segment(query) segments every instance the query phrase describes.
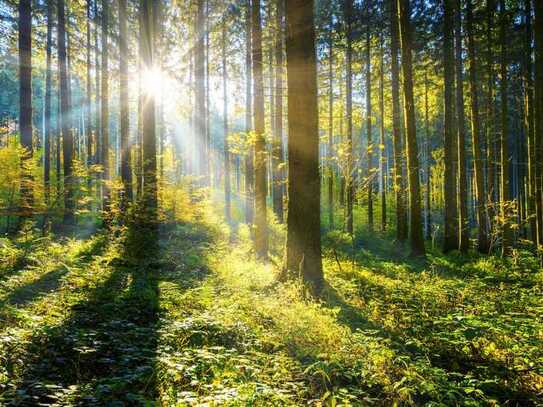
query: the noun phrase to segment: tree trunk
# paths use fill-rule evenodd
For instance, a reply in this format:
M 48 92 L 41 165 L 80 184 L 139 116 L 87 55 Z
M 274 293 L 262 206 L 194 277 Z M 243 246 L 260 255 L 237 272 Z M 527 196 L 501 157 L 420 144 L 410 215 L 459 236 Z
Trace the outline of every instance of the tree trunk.
M 413 92 L 412 55 L 412 47 L 409 0 L 398 0 L 400 35 L 402 54 L 402 73 L 404 96 L 404 118 L 406 133 L 407 167 L 407 171 L 409 184 L 410 220 L 410 233 L 411 255 L 416 256 L 425 256 L 425 250 L 422 229 L 419 176 L 419 168 L 418 151 L 416 131 L 415 106 Z
M 543 242 L 543 216 L 542 197 L 543 167 L 543 2 L 535 0 L 534 3 L 534 28 L 535 50 L 534 66 L 535 68 L 535 79 L 534 84 L 535 88 L 534 103 L 535 141 L 534 139 L 536 161 L 535 168 L 536 197 L 537 229 L 537 234 L 538 248 Z
M 74 220 L 74 209 L 75 207 L 73 181 L 72 177 L 73 169 L 73 137 L 71 129 L 70 116 L 70 108 L 68 90 L 68 83 L 66 53 L 65 9 L 64 6 L 64 0 L 58 0 L 57 4 L 58 8 L 58 63 L 59 67 L 61 118 L 63 159 L 64 181 L 64 223 L 71 224 Z
M 399 45 L 398 18 L 398 9 L 397 0 L 390 0 L 391 46 L 391 85 L 392 103 L 393 127 L 392 131 L 394 155 L 394 184 L 396 208 L 396 236 L 399 242 L 406 241 L 408 232 L 407 223 L 407 214 L 404 197 L 405 185 L 405 181 L 402 175 L 403 171 L 402 154 L 403 156 L 400 109 L 399 82 L 399 67 L 398 63 Z
M 487 102 L 486 111 L 487 163 L 487 197 L 488 215 L 490 230 L 493 230 L 495 211 L 494 205 L 496 201 L 496 190 L 495 177 L 496 179 L 495 162 L 496 155 L 495 148 L 496 143 L 494 122 L 495 118 L 494 103 L 494 60 L 492 48 L 493 42 L 493 35 L 495 0 L 487 0 L 486 9 L 487 26 L 486 45 L 487 50 L 486 54 L 487 72 Z
M 157 168 L 156 145 L 156 128 L 155 97 L 153 92 L 146 89 L 143 94 L 142 102 L 143 162 L 143 190 L 144 220 L 150 229 L 154 231 L 156 226 L 157 216 Z M 153 52 L 154 38 L 152 9 L 151 0 L 142 0 L 141 9 L 142 39 L 141 55 L 142 67 L 146 72 L 152 72 L 154 68 L 154 57 Z
M 227 222 L 231 222 L 231 190 L 230 167 L 230 156 L 228 140 L 228 105 L 227 76 L 226 44 L 227 38 L 225 17 L 223 17 L 222 26 L 222 62 L 223 84 L 223 112 L 224 152 L 224 182 L 225 204 L 225 215 Z
M 328 40 L 329 50 L 329 69 L 328 73 L 329 91 L 328 141 L 328 220 L 330 231 L 334 228 L 334 174 L 333 161 L 334 153 L 333 116 L 334 100 L 333 85 L 334 87 L 333 74 L 333 68 L 334 58 L 332 33 L 330 32 Z
M 470 94 L 471 126 L 474 167 L 477 207 L 478 233 L 478 251 L 481 253 L 488 253 L 489 249 L 488 231 L 486 213 L 485 209 L 486 201 L 483 167 L 483 158 L 481 150 L 482 141 L 480 131 L 480 121 L 478 100 L 477 77 L 477 65 L 473 27 L 473 23 L 472 0 L 467 0 L 467 17 L 466 24 L 468 40 L 469 74 Z
M 20 107 L 19 116 L 20 138 L 21 147 L 24 149 L 22 160 L 22 169 L 23 175 L 21 179 L 21 207 L 23 213 L 30 215 L 33 204 L 33 198 L 32 177 L 29 168 L 26 163 L 31 159 L 33 154 L 32 137 L 33 130 L 32 121 L 32 19 L 31 15 L 32 11 L 32 7 L 31 0 L 21 0 L 19 3 L 19 33 L 18 37 L 19 45 L 19 63 Z
M 288 0 L 287 5 L 287 51 L 289 140 L 288 145 L 289 166 L 286 267 L 291 272 L 299 272 L 305 281 L 315 292 L 319 292 L 323 284 L 323 276 L 321 256 L 320 227 L 320 195 L 319 150 L 317 76 L 315 48 L 315 33 L 313 23 L 313 0 Z
M 367 189 L 368 193 L 368 227 L 370 232 L 373 231 L 374 220 L 373 217 L 373 187 L 374 183 L 373 179 L 374 175 L 373 164 L 373 147 L 372 124 L 372 113 L 371 90 L 372 83 L 371 80 L 371 47 L 370 24 L 369 25 L 370 17 L 371 4 L 368 0 L 367 5 L 367 13 L 368 23 L 366 29 L 366 111 L 367 151 L 368 173 L 367 171 L 368 181 L 368 185 Z
M 101 145 L 102 150 L 101 154 L 103 170 L 102 174 L 103 184 L 103 207 L 106 212 L 106 216 L 109 209 L 109 197 L 110 193 L 108 184 L 110 179 L 109 146 L 109 63 L 108 33 L 109 15 L 109 0 L 102 0 L 102 62 L 101 66 L 102 70 L 101 79 Z
M 345 0 L 346 40 L 347 44 L 346 53 L 346 109 L 347 131 L 347 156 L 344 170 L 346 202 L 345 227 L 346 232 L 352 235 L 354 231 L 353 224 L 353 209 L 354 193 L 353 178 L 354 174 L 353 163 L 353 132 L 352 109 L 352 26 L 353 0 Z
M 123 186 L 123 201 L 124 205 L 132 201 L 132 184 L 130 162 L 129 131 L 128 83 L 128 49 L 127 26 L 127 0 L 119 0 L 119 50 L 120 60 L 119 64 L 120 76 L 120 138 L 121 160 L 121 178 Z
M 86 124 L 85 129 L 86 145 L 87 149 L 86 154 L 86 163 L 88 169 L 92 164 L 92 148 L 93 142 L 92 137 L 93 131 L 92 127 L 91 110 L 92 91 L 91 74 L 91 4 L 91 0 L 87 0 L 86 4 L 87 18 L 86 42 L 87 46 L 86 55 L 86 89 L 85 112 L 85 120 Z M 89 190 L 91 185 L 91 180 L 89 176 L 88 181 Z
M 274 211 L 280 223 L 283 222 L 284 213 L 283 202 L 284 181 L 283 142 L 283 50 L 284 16 L 284 0 L 278 0 L 277 3 L 275 49 L 276 64 L 275 73 L 275 123 L 273 161 L 274 161 L 273 184 L 273 203 Z
M 267 188 L 266 161 L 266 144 L 264 136 L 265 129 L 264 114 L 264 102 L 263 79 L 262 65 L 263 61 L 262 54 L 262 36 L 261 19 L 260 0 L 253 0 L 252 7 L 252 66 L 254 81 L 254 106 L 255 146 L 254 168 L 255 180 L 255 250 L 256 254 L 259 259 L 267 259 L 268 243 L 266 202 Z
M 444 163 L 445 167 L 444 206 L 444 234 L 443 251 L 446 253 L 452 250 L 458 249 L 459 240 L 457 230 L 457 213 L 456 208 L 457 202 L 455 164 L 456 164 L 455 137 L 454 108 L 453 110 L 454 96 L 454 50 L 453 43 L 454 11 L 453 0 L 444 0 L 444 53 L 443 57 L 444 69 L 444 101 L 445 105 L 444 110 Z
M 457 132 L 458 160 L 458 212 L 459 248 L 462 253 L 467 253 L 469 246 L 469 232 L 467 202 L 467 186 L 465 132 L 465 112 L 463 88 L 462 25 L 462 21 L 461 0 L 456 0 L 455 9 L 455 46 L 456 44 L 455 55 L 456 94 Z
M 501 195 L 500 200 L 501 212 L 501 216 L 503 224 L 502 229 L 502 255 L 505 256 L 509 254 L 512 241 L 511 240 L 510 209 L 510 196 L 509 161 L 508 130 L 507 71 L 507 45 L 506 41 L 507 19 L 505 7 L 505 0 L 500 0 L 500 87 L 501 109 L 500 119 L 501 125 L 500 150 L 500 162 L 501 168 L 500 189 Z
M 252 25 L 251 20 L 251 0 L 247 0 L 246 7 L 246 45 L 246 92 L 245 127 L 248 141 L 249 135 L 253 130 L 252 97 L 252 46 L 251 29 Z M 254 219 L 254 147 L 252 143 L 248 143 L 245 161 L 245 207 L 246 223 L 252 226 Z
M 198 0 L 197 5 L 197 13 L 195 29 L 196 38 L 195 51 L 195 103 L 196 107 L 195 118 L 195 130 L 196 138 L 195 142 L 197 147 L 197 175 L 202 179 L 205 177 L 207 165 L 206 148 L 206 116 L 205 111 L 206 107 L 205 98 L 205 58 L 204 54 L 205 48 L 205 36 L 203 32 L 204 26 L 204 16 L 205 0 Z
M 425 91 L 424 96 L 425 115 L 424 122 L 425 120 L 426 156 L 426 194 L 425 199 L 426 212 L 425 210 L 426 217 L 425 221 L 426 229 L 426 239 L 431 239 L 432 232 L 431 215 L 431 182 L 430 165 L 431 159 L 430 136 L 429 113 L 428 83 L 427 72 L 425 72 Z
M 51 110 L 52 88 L 52 41 L 53 19 L 53 10 L 54 4 L 51 2 L 47 2 L 47 33 L 46 56 L 46 80 L 45 103 L 45 123 L 44 146 L 44 183 L 46 204 L 50 204 L 50 194 L 51 150 Z
M 379 50 L 380 54 L 379 79 L 379 104 L 380 126 L 380 144 L 379 152 L 380 150 L 379 168 L 381 188 L 380 194 L 381 202 L 381 231 L 385 231 L 387 222 L 386 192 L 387 188 L 386 179 L 386 170 L 385 166 L 387 159 L 386 152 L 385 129 L 384 94 L 384 62 L 383 39 L 383 35 L 381 32 L 380 39 L 380 46 Z

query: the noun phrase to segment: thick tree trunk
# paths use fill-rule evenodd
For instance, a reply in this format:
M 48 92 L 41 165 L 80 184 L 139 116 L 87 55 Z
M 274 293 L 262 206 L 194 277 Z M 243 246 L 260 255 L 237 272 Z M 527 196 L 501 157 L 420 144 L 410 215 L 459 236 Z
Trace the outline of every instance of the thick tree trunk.
M 246 7 L 246 24 L 245 28 L 246 42 L 246 90 L 245 128 L 247 135 L 249 140 L 249 134 L 253 129 L 252 98 L 252 46 L 251 29 L 252 25 L 251 20 L 251 0 L 247 0 Z M 246 224 L 252 225 L 254 218 L 254 146 L 250 143 L 248 143 L 245 161 L 245 206 Z
M 273 203 L 274 211 L 280 223 L 283 222 L 284 212 L 283 204 L 284 194 L 284 187 L 283 134 L 283 50 L 284 16 L 284 0 L 277 0 L 276 24 L 275 49 L 276 66 L 275 69 L 275 115 L 273 161 Z
M 19 53 L 19 87 L 20 107 L 19 111 L 20 143 L 24 150 L 24 154 L 22 162 L 23 174 L 21 178 L 21 204 L 22 212 L 30 214 L 31 209 L 33 205 L 33 197 L 32 178 L 29 169 L 25 163 L 32 158 L 33 153 L 32 138 L 33 129 L 32 122 L 32 16 L 31 18 L 32 7 L 31 0 L 21 0 L 19 3 L 19 31 L 18 35 Z
M 461 0 L 456 0 L 455 9 L 455 46 L 456 44 L 455 55 L 456 94 L 457 132 L 458 160 L 458 219 L 459 241 L 458 245 L 461 252 L 467 253 L 469 246 L 469 232 L 467 202 L 467 187 L 465 127 L 465 113 L 463 88 L 462 25 Z
M 289 166 L 286 268 L 291 272 L 298 272 L 314 291 L 319 292 L 323 284 L 323 276 L 321 256 L 320 227 L 320 187 L 319 164 L 318 102 L 316 70 L 315 35 L 313 20 L 313 0 L 288 0 L 287 5 L 287 51 L 289 140 L 288 144 Z
M 469 73 L 470 95 L 471 124 L 474 170 L 477 206 L 478 234 L 478 243 L 477 248 L 480 253 L 488 253 L 489 249 L 488 231 L 486 213 L 485 207 L 486 203 L 486 199 L 483 168 L 483 158 L 481 148 L 482 140 L 481 136 L 477 81 L 477 64 L 473 26 L 472 0 L 467 0 L 467 17 L 466 24 L 468 40 Z
M 422 228 L 422 223 L 420 194 L 418 148 L 416 134 L 416 127 L 415 108 L 413 92 L 412 51 L 412 47 L 409 0 L 398 0 L 400 34 L 402 54 L 402 73 L 404 96 L 404 120 L 406 132 L 407 170 L 409 185 L 410 221 L 410 233 L 411 255 L 416 256 L 425 256 L 425 249 Z
M 228 223 L 231 219 L 231 188 L 230 165 L 230 156 L 228 138 L 228 110 L 227 69 L 226 50 L 227 42 L 226 23 L 223 16 L 222 29 L 222 57 L 223 91 L 223 122 L 224 144 L 224 182 L 225 204 L 225 216 Z
M 45 123 L 44 146 L 44 183 L 46 204 L 50 204 L 50 183 L 51 161 L 51 110 L 52 88 L 52 42 L 53 20 L 53 10 L 54 4 L 51 2 L 47 2 L 47 33 L 46 56 L 46 74 L 45 107 Z
M 264 136 L 265 129 L 264 114 L 264 101 L 263 78 L 262 66 L 263 62 L 262 53 L 262 36 L 261 19 L 260 0 L 253 0 L 252 5 L 252 66 L 254 81 L 254 95 L 253 99 L 255 136 L 255 156 L 254 163 L 255 185 L 255 250 L 256 254 L 259 259 L 267 259 L 268 245 L 267 217 L 266 202 L 267 191 L 266 144 Z
M 156 140 L 156 129 L 155 96 L 153 92 L 147 89 L 143 94 L 142 103 L 142 123 L 143 141 L 142 145 L 143 155 L 143 190 L 144 222 L 154 231 L 157 219 L 157 173 Z M 142 40 L 141 54 L 142 67 L 144 71 L 151 72 L 154 68 L 154 57 L 153 53 L 154 39 L 152 9 L 151 0 L 141 0 L 141 8 Z
M 74 222 L 74 212 L 75 206 L 73 182 L 73 137 L 71 129 L 70 116 L 70 106 L 69 102 L 66 51 L 65 11 L 64 4 L 64 0 L 58 0 L 57 4 L 58 8 L 58 59 L 60 87 L 60 95 L 62 138 L 64 181 L 64 222 L 70 224 Z
M 129 128 L 128 85 L 128 49 L 127 26 L 127 0 L 119 0 L 119 47 L 120 61 L 119 65 L 120 75 L 120 139 L 121 161 L 121 178 L 123 186 L 123 203 L 126 204 L 132 201 L 132 181 L 130 163 Z
M 444 193 L 444 234 L 443 251 L 448 252 L 452 250 L 458 249 L 457 212 L 456 208 L 457 202 L 456 177 L 455 171 L 456 167 L 455 134 L 455 125 L 453 103 L 454 105 L 454 54 L 453 39 L 454 17 L 454 9 L 453 0 L 444 0 L 444 52 L 443 56 L 444 70 L 444 161 L 445 168 Z
M 502 222 L 503 222 L 502 231 L 502 256 L 508 255 L 510 250 L 512 241 L 510 219 L 510 195 L 509 162 L 510 158 L 509 154 L 508 137 L 508 106 L 507 95 L 508 91 L 507 86 L 507 42 L 506 44 L 507 19 L 505 7 L 505 0 L 500 0 L 500 87 L 501 109 L 500 119 L 501 125 L 500 150 L 500 160 L 501 170 L 500 187 L 501 197 L 500 201 Z
M 425 212 L 426 217 L 425 222 L 426 229 L 425 231 L 426 239 L 431 239 L 432 232 L 431 215 L 431 169 L 430 165 L 431 159 L 430 133 L 429 116 L 429 99 L 428 95 L 429 91 L 428 86 L 428 79 L 427 72 L 425 72 L 424 83 L 425 81 L 424 99 L 425 113 L 424 117 L 425 127 L 426 161 L 426 179 Z
M 398 17 L 398 11 L 397 0 L 390 0 L 391 45 L 391 84 L 393 127 L 392 132 L 394 155 L 394 185 L 396 209 L 396 236 L 398 241 L 402 242 L 406 240 L 408 235 L 407 220 L 407 214 L 404 197 L 405 189 L 405 181 L 403 177 L 403 165 L 402 158 L 403 154 L 400 105 L 399 86 L 399 68 L 398 64 L 399 46 Z

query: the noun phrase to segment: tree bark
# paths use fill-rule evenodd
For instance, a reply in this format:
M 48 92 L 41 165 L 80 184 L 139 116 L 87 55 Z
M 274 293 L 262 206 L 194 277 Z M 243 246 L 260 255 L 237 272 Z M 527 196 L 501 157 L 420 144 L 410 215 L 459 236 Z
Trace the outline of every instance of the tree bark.
M 54 4 L 51 2 L 47 2 L 47 33 L 46 56 L 46 74 L 45 107 L 45 123 L 44 146 L 44 183 L 46 204 L 50 204 L 50 183 L 51 161 L 51 110 L 52 88 L 52 42 L 53 20 L 53 10 Z
M 123 186 L 123 197 L 122 201 L 125 206 L 132 201 L 132 181 L 130 164 L 129 129 L 128 86 L 128 49 L 127 26 L 127 0 L 119 0 L 119 47 L 120 61 L 119 65 L 120 75 L 120 138 L 121 160 L 121 178 Z
M 402 50 L 402 72 L 404 100 L 404 118 L 406 133 L 407 167 L 407 171 L 409 183 L 410 221 L 410 235 L 411 255 L 416 256 L 425 256 L 425 250 L 422 229 L 422 224 L 420 194 L 418 148 L 417 144 L 416 131 L 415 106 L 413 92 L 412 53 L 412 47 L 409 0 L 398 0 L 398 4 L 401 48 Z
M 276 26 L 275 47 L 276 66 L 275 69 L 275 120 L 274 133 L 273 166 L 274 170 L 273 175 L 273 203 L 274 211 L 279 222 L 283 222 L 284 213 L 283 200 L 284 183 L 283 138 L 283 44 L 284 22 L 284 0 L 277 0 Z
M 353 0 L 344 0 L 345 8 L 346 40 L 347 44 L 346 53 L 346 100 L 347 142 L 347 156 L 344 170 L 346 203 L 345 226 L 346 232 L 352 235 L 354 231 L 353 224 L 353 203 L 354 199 L 353 160 L 353 132 L 352 109 L 352 28 Z
M 372 103 L 371 99 L 372 95 L 371 89 L 372 85 L 371 76 L 371 49 L 370 22 L 371 2 L 367 1 L 367 13 L 368 23 L 366 29 L 366 81 L 366 111 L 367 153 L 367 166 L 368 170 L 367 174 L 368 180 L 368 185 L 367 189 L 368 193 L 368 215 L 368 227 L 370 232 L 373 231 L 374 222 L 373 215 L 373 187 L 374 183 L 373 154 L 372 116 Z
M 386 177 L 386 167 L 385 167 L 387 159 L 386 154 L 385 127 L 384 96 L 384 62 L 383 39 L 383 34 L 381 33 L 380 38 L 379 59 L 380 57 L 379 76 L 379 104 L 380 126 L 380 145 L 379 149 L 380 153 L 379 168 L 381 188 L 380 194 L 381 206 L 381 231 L 386 231 L 387 217 L 386 194 L 387 190 Z
M 333 86 L 334 88 L 333 69 L 334 57 L 332 33 L 330 31 L 328 40 L 329 50 L 329 65 L 328 76 L 329 88 L 328 135 L 328 221 L 330 230 L 334 229 L 334 170 L 333 166 L 334 150 L 334 134 L 333 119 L 334 99 Z
M 106 217 L 109 210 L 109 205 L 110 193 L 108 184 L 110 179 L 109 146 L 109 49 L 108 45 L 109 15 L 109 0 L 102 0 L 102 57 L 101 66 L 102 70 L 101 77 L 101 154 L 102 161 L 101 162 L 103 169 L 102 175 L 103 183 L 103 208 L 106 213 Z
M 537 234 L 538 248 L 543 242 L 543 216 L 542 197 L 543 167 L 543 5 L 541 1 L 536 0 L 534 3 L 534 29 L 535 51 L 534 65 L 535 69 L 535 79 L 534 84 L 535 90 L 534 101 L 535 141 L 534 139 L 536 161 L 535 168 L 536 197 L 537 229 Z
M 467 186 L 465 132 L 465 112 L 463 86 L 463 59 L 462 54 L 463 50 L 462 45 L 462 21 L 461 0 L 456 0 L 455 15 L 455 46 L 456 44 L 455 55 L 456 94 L 457 132 L 458 160 L 458 212 L 459 248 L 462 253 L 467 253 L 469 246 L 469 234 L 467 202 Z
M 468 40 L 469 73 L 470 95 L 471 124 L 474 170 L 477 205 L 478 235 L 478 243 L 477 248 L 480 253 L 488 253 L 489 249 L 488 231 L 485 205 L 486 207 L 486 199 L 483 168 L 483 158 L 481 150 L 482 139 L 481 136 L 477 81 L 477 64 L 474 35 L 473 30 L 473 21 L 472 0 L 467 0 L 467 17 L 466 24 Z
M 455 172 L 456 166 L 455 137 L 454 108 L 453 110 L 454 96 L 454 49 L 453 45 L 454 11 L 453 0 L 444 0 L 444 52 L 443 56 L 444 70 L 444 161 L 445 168 L 444 193 L 444 234 L 443 251 L 446 253 L 452 250 L 458 249 L 459 240 L 457 230 L 457 213 L 456 208 L 457 202 L 456 179 Z
M 396 209 L 396 236 L 398 241 L 402 242 L 406 240 L 408 235 L 407 220 L 407 214 L 404 197 L 405 187 L 405 181 L 403 177 L 403 166 L 402 157 L 403 153 L 401 123 L 399 84 L 399 67 L 398 63 L 399 45 L 398 18 L 398 9 L 397 0 L 390 0 L 391 49 L 391 83 L 393 127 L 392 132 L 394 155 L 394 185 Z
M 262 36 L 261 19 L 260 0 L 253 0 L 252 5 L 252 66 L 254 81 L 254 88 L 253 107 L 254 111 L 255 143 L 254 171 L 255 177 L 255 251 L 258 259 L 267 260 L 268 244 L 267 219 L 266 201 L 267 191 L 266 144 L 264 136 L 265 129 L 264 114 L 263 66 L 262 49 Z
M 224 182 L 225 204 L 225 215 L 227 222 L 231 222 L 231 197 L 230 156 L 228 138 L 228 92 L 227 87 L 228 85 L 226 53 L 227 41 L 226 24 L 225 17 L 223 17 L 222 26 L 222 57 L 223 91 L 223 123 L 224 145 Z
M 253 128 L 252 97 L 252 42 L 251 33 L 252 29 L 251 16 L 251 0 L 246 0 L 246 24 L 245 28 L 246 42 L 246 92 L 245 127 L 248 141 Z M 251 226 L 254 221 L 254 147 L 252 143 L 248 143 L 245 161 L 245 209 L 246 223 Z
M 286 267 L 291 272 L 299 271 L 305 282 L 317 293 L 323 286 L 323 276 L 321 256 L 320 227 L 320 195 L 319 150 L 317 76 L 315 48 L 315 33 L 313 23 L 313 0 L 288 0 L 287 5 L 287 51 L 289 140 L 288 144 L 289 166 Z

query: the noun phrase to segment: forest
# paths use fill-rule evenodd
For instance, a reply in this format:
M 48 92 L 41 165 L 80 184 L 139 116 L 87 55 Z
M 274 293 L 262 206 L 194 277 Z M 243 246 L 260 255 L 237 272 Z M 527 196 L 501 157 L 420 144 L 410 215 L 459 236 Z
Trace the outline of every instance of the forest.
M 0 406 L 543 406 L 543 0 L 0 0 Z

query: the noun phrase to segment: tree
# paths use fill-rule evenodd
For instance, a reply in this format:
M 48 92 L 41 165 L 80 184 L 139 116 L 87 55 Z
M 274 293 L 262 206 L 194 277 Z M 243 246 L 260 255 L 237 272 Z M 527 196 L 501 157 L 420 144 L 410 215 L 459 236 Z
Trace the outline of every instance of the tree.
M 121 178 L 123 186 L 123 197 L 122 202 L 125 205 L 132 200 L 132 184 L 130 162 L 129 137 L 129 121 L 128 98 L 128 51 L 127 28 L 127 4 L 126 0 L 119 0 L 119 51 L 120 59 L 119 63 L 120 77 L 120 139 L 121 161 Z
M 473 19 L 472 0 L 467 0 L 466 7 L 466 25 L 468 41 L 469 74 L 471 125 L 474 170 L 476 194 L 478 229 L 478 241 L 477 248 L 480 253 L 488 253 L 489 249 L 488 232 L 485 205 L 486 207 L 486 199 L 483 166 L 483 157 L 481 149 L 482 140 L 481 136 L 477 81 L 477 74 L 478 70 L 473 29 Z
M 500 35 L 499 39 L 500 43 L 500 87 L 501 109 L 500 119 L 501 125 L 500 150 L 501 181 L 500 189 L 501 195 L 500 200 L 502 223 L 503 221 L 502 240 L 502 255 L 506 256 L 509 253 L 511 244 L 511 233 L 509 221 L 509 204 L 510 196 L 509 185 L 510 181 L 509 176 L 509 162 L 508 131 L 507 70 L 507 46 L 506 42 L 507 20 L 505 5 L 505 0 L 500 0 Z
M 494 38 L 493 34 L 494 18 L 495 0 L 487 0 L 486 5 L 486 16 L 487 24 L 486 41 L 487 89 L 486 112 L 487 174 L 487 195 L 488 217 L 491 231 L 493 230 L 494 220 L 494 207 L 496 192 L 496 172 L 495 163 L 496 159 L 495 144 L 495 131 L 494 84 L 495 80 L 494 71 L 494 65 L 493 46 Z
M 252 0 L 252 66 L 254 82 L 254 93 L 253 98 L 254 120 L 255 146 L 254 168 L 255 180 L 255 251 L 258 258 L 267 260 L 268 244 L 267 221 L 266 194 L 267 196 L 266 153 L 266 144 L 264 136 L 265 129 L 264 114 L 263 66 L 262 53 L 262 34 L 261 19 L 260 0 Z
M 142 147 L 143 153 L 143 211 L 145 226 L 155 233 L 157 217 L 157 174 L 156 141 L 156 133 L 155 94 L 149 89 L 145 89 L 142 100 L 142 121 L 143 143 Z M 153 72 L 154 66 L 154 59 L 153 50 L 154 42 L 153 17 L 151 0 L 141 0 L 141 14 L 142 34 L 141 59 L 144 72 Z
M 398 0 L 398 4 L 400 35 L 400 39 L 402 54 L 402 73 L 404 101 L 404 120 L 406 132 L 407 168 L 409 185 L 410 219 L 410 237 L 411 255 L 416 256 L 425 256 L 425 250 L 422 229 L 419 176 L 419 169 L 418 150 L 416 134 L 416 128 L 415 109 L 413 91 L 412 54 L 412 47 L 410 15 L 410 9 L 409 0 Z
M 108 46 L 109 0 L 102 0 L 102 51 L 101 66 L 102 70 L 101 75 L 101 150 L 102 178 L 104 182 L 103 187 L 103 207 L 106 212 L 106 217 L 109 207 L 109 192 L 110 168 L 109 159 L 109 50 Z
M 46 80 L 45 103 L 44 113 L 45 117 L 44 152 L 44 179 L 45 195 L 47 203 L 49 203 L 50 195 L 51 149 L 51 110 L 52 88 L 52 41 L 53 19 L 53 10 L 54 4 L 51 2 L 47 2 L 47 32 L 46 55 Z
M 443 250 L 445 253 L 458 248 L 459 241 L 457 231 L 457 213 L 456 208 L 457 202 L 455 169 L 456 171 L 455 131 L 453 102 L 454 78 L 454 51 L 453 43 L 454 13 L 453 0 L 444 0 L 443 54 L 444 74 L 444 160 L 445 167 L 444 194 L 445 205 L 444 212 L 444 235 Z
M 456 85 L 457 140 L 458 152 L 458 218 L 459 240 L 458 246 L 461 252 L 466 253 L 469 247 L 469 241 L 467 197 L 466 149 L 465 140 L 465 117 L 463 87 L 463 74 L 462 21 L 461 0 L 456 0 L 455 15 L 455 63 Z
M 386 193 L 387 188 L 386 181 L 386 170 L 385 166 L 387 161 L 385 143 L 385 122 L 384 99 L 384 60 L 383 39 L 383 35 L 381 32 L 379 39 L 380 43 L 379 52 L 379 105 L 380 127 L 380 145 L 379 152 L 380 150 L 379 168 L 381 188 L 380 194 L 381 206 L 381 231 L 386 231 L 387 219 Z
M 276 26 L 275 45 L 275 56 L 276 60 L 275 73 L 275 118 L 273 150 L 273 208 L 279 222 L 283 222 L 283 191 L 284 173 L 283 168 L 284 164 L 283 159 L 283 67 L 284 17 L 284 0 L 277 0 Z
M 204 53 L 205 47 L 204 40 L 205 36 L 203 32 L 204 22 L 204 14 L 205 0 L 197 0 L 197 14 L 195 22 L 195 33 L 196 37 L 195 52 L 195 104 L 196 108 L 195 117 L 195 127 L 198 164 L 198 175 L 205 178 L 207 166 L 206 147 L 206 116 L 205 112 L 206 108 L 205 91 L 205 59 Z
M 346 108 L 347 136 L 347 157 L 346 168 L 344 171 L 346 179 L 346 201 L 345 228 L 346 232 L 352 235 L 354 230 L 353 225 L 353 203 L 354 199 L 353 160 L 353 130 L 352 107 L 352 59 L 353 15 L 353 0 L 344 0 L 344 4 L 346 45 Z
M 227 82 L 228 78 L 227 73 L 226 50 L 227 35 L 226 28 L 226 14 L 222 20 L 222 57 L 223 91 L 223 122 L 224 144 L 224 182 L 225 204 L 225 217 L 229 223 L 231 219 L 231 191 L 230 168 L 230 155 L 228 141 L 228 95 Z
M 323 280 L 320 234 L 320 187 L 319 164 L 319 145 L 315 41 L 315 33 L 313 23 L 313 0 L 288 0 L 286 9 L 287 23 L 287 40 L 288 110 L 288 154 L 289 158 L 288 185 L 287 239 L 286 268 L 292 272 L 299 271 L 304 280 L 317 292 L 322 288 Z
M 71 130 L 70 113 L 71 108 L 69 102 L 67 69 L 66 52 L 65 10 L 64 7 L 64 0 L 58 0 L 57 4 L 58 10 L 58 58 L 60 89 L 60 109 L 61 117 L 62 139 L 64 182 L 64 223 L 71 224 L 74 220 L 74 210 L 75 206 L 74 197 L 73 176 L 72 178 L 73 168 L 73 135 Z
M 332 32 L 330 31 L 328 40 L 329 56 L 329 65 L 328 76 L 329 86 L 328 129 L 328 203 L 328 221 L 330 229 L 333 229 L 334 225 L 334 170 L 333 166 L 334 148 L 334 129 L 333 125 L 334 93 L 334 85 L 333 72 L 334 56 Z
M 403 168 L 402 157 L 403 153 L 401 127 L 399 84 L 399 67 L 398 63 L 399 45 L 398 18 L 398 9 L 397 0 L 390 0 L 390 7 L 391 45 L 391 84 L 393 125 L 392 132 L 394 155 L 394 184 L 396 211 L 396 239 L 401 242 L 406 240 L 408 235 L 407 222 L 407 214 L 405 206 L 404 194 L 405 188 L 405 181 L 403 177 Z
M 92 127 L 91 110 L 92 89 L 91 76 L 91 4 L 91 0 L 87 0 L 86 3 L 86 56 L 86 88 L 85 111 L 85 132 L 87 152 L 86 163 L 88 168 L 92 163 L 92 148 L 93 142 L 92 137 L 93 131 Z M 90 188 L 90 177 L 88 181 Z
M 245 86 L 246 90 L 245 107 L 245 129 L 248 139 L 253 127 L 252 100 L 252 40 L 251 36 L 252 30 L 251 18 L 252 14 L 251 0 L 247 0 L 246 5 L 246 22 L 245 27 L 246 47 L 245 64 L 246 82 Z M 254 220 L 254 148 L 252 143 L 248 143 L 248 149 L 245 161 L 245 208 L 246 224 L 251 225 Z
M 19 3 L 19 33 L 18 37 L 19 45 L 19 104 L 20 108 L 19 113 L 20 140 L 21 146 L 24 150 L 23 163 L 23 171 L 24 175 L 21 180 L 21 206 L 25 214 L 30 211 L 33 204 L 33 198 L 32 179 L 26 164 L 32 157 L 33 153 L 32 136 L 33 131 L 32 120 L 32 15 L 32 7 L 31 0 L 21 0 Z
M 534 86 L 535 92 L 534 99 L 535 141 L 534 139 L 536 160 L 535 168 L 536 198 L 537 228 L 537 235 L 538 245 L 543 244 L 543 214 L 542 199 L 543 163 L 543 4 L 539 1 L 534 1 L 534 28 L 535 50 L 534 61 L 535 75 Z
M 367 15 L 368 23 L 366 29 L 366 46 L 365 53 L 366 61 L 366 116 L 367 148 L 368 176 L 368 227 L 371 232 L 373 229 L 373 178 L 373 149 L 372 126 L 372 94 L 371 89 L 372 85 L 371 76 L 371 39 L 370 24 L 371 2 L 367 0 Z

